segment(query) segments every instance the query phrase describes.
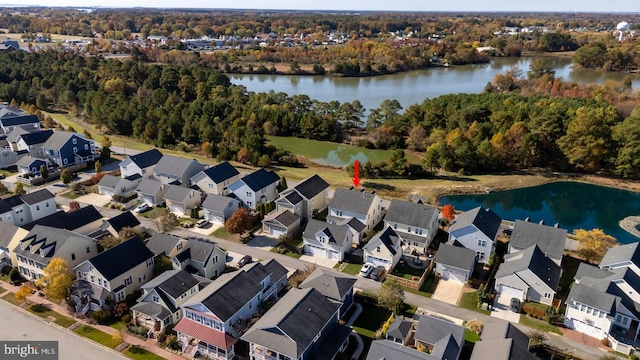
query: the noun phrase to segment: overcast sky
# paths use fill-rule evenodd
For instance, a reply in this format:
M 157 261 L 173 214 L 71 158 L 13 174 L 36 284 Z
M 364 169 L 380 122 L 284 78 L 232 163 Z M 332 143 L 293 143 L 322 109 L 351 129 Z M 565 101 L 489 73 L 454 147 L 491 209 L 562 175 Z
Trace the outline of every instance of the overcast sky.
M 26 5 L 91 7 L 91 6 L 114 7 L 144 7 L 219 8 L 253 9 L 350 10 L 386 10 L 409 11 L 516 11 L 611 12 L 640 12 L 640 0 L 619 0 L 615 1 L 591 0 L 517 0 L 513 1 L 499 0 L 460 0 L 456 1 L 412 0 L 311 0 L 189 0 L 182 1 L 168 0 L 70 0 L 0 0 L 0 3 Z

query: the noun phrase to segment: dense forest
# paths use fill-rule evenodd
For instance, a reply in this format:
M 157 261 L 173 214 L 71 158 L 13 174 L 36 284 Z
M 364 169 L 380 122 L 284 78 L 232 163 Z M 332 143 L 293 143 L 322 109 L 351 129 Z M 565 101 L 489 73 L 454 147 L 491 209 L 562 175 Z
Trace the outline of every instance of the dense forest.
M 497 76 L 482 94 L 447 95 L 412 105 L 404 111 L 396 100 L 386 100 L 365 118 L 361 103 L 318 102 L 303 95 L 288 96 L 282 93 L 253 93 L 240 86 L 232 85 L 225 75 L 204 66 L 165 66 L 78 56 L 65 52 L 51 50 L 37 53 L 14 52 L 0 54 L 0 99 L 19 103 L 36 104 L 40 108 L 68 109 L 109 132 L 129 136 L 162 147 L 176 147 L 188 151 L 204 151 L 221 160 L 233 159 L 262 166 L 272 162 L 295 163 L 290 154 L 265 146 L 265 134 L 302 137 L 321 140 L 340 141 L 351 133 L 364 134 L 358 138 L 363 146 L 424 152 L 424 167 L 428 170 L 442 169 L 471 172 L 540 167 L 562 170 L 598 171 L 609 170 L 626 177 L 637 177 L 640 173 L 640 108 L 628 82 L 583 86 L 556 79 L 543 61 L 536 61 L 525 78 L 515 70 Z M 399 165 L 396 176 L 407 175 Z M 400 151 L 395 162 L 404 161 Z

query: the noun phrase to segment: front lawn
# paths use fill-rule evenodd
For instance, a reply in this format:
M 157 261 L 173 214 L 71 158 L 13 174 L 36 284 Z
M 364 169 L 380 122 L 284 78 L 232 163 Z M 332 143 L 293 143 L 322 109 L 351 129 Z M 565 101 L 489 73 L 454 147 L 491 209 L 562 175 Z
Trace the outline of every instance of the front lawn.
M 405 291 L 407 291 L 418 295 L 427 297 L 431 297 L 435 291 L 439 281 L 439 278 L 432 273 L 427 276 L 422 287 L 418 290 L 411 289 L 404 286 Z
M 241 242 L 240 239 L 240 235 L 238 234 L 232 234 L 227 231 L 224 227 L 220 227 L 210 234 L 210 236 L 215 237 L 226 240 Z
M 334 269 L 340 270 L 342 272 L 347 273 L 353 275 L 358 275 L 361 269 L 362 265 L 358 264 L 348 263 L 337 263 L 334 267 Z
M 15 298 L 15 294 L 11 292 L 9 292 L 0 298 L 14 305 L 19 306 L 24 302 Z
M 300 253 L 296 252 L 287 250 L 286 248 L 282 248 L 279 246 L 274 246 L 269 252 L 282 254 L 295 258 L 299 258 L 303 255 Z
M 45 306 L 37 304 L 28 307 L 27 310 L 32 313 L 42 318 L 52 317 L 55 319 L 53 322 L 61 326 L 66 328 L 70 326 L 76 322 L 74 319 L 70 318 L 52 310 Z
M 524 314 L 521 314 L 519 323 L 523 325 L 528 327 L 546 332 L 553 332 L 562 335 L 562 333 L 557 326 L 549 324 L 545 321 L 536 319 L 531 317 Z
M 79 194 L 74 191 L 68 191 L 61 194 L 59 195 L 61 196 L 69 199 L 74 200 L 83 195 Z
M 132 347 L 130 347 L 123 351 L 123 354 L 130 358 L 137 360 L 160 360 L 164 359 L 164 358 L 151 352 L 139 347 L 135 348 L 136 349 L 132 351 Z
M 459 307 L 475 311 L 486 315 L 490 315 L 491 313 L 490 311 L 482 309 L 478 307 L 478 290 L 473 292 L 466 292 L 462 294 L 460 301 L 458 305 Z
M 0 287 L 0 294 L 4 293 L 6 290 L 6 289 Z
M 376 332 L 389 317 L 391 313 L 388 309 L 381 307 L 377 304 L 377 299 L 367 296 L 356 295 L 356 301 L 362 305 L 363 309 L 361 315 L 357 318 L 352 327 L 362 338 L 364 345 L 363 353 L 366 354 L 371 345 L 371 343 L 376 337 Z
M 145 217 L 149 219 L 154 219 L 168 212 L 167 208 L 159 207 L 153 207 L 153 208 L 149 210 L 142 213 L 139 213 L 139 215 Z
M 120 320 L 119 320 L 112 323 L 108 324 L 108 326 L 117 330 L 121 330 L 125 325 L 125 323 Z
M 87 325 L 82 325 L 74 330 L 74 332 L 80 335 L 90 339 L 99 343 L 105 346 L 113 349 L 121 343 L 114 341 L 112 335 L 111 335 Z

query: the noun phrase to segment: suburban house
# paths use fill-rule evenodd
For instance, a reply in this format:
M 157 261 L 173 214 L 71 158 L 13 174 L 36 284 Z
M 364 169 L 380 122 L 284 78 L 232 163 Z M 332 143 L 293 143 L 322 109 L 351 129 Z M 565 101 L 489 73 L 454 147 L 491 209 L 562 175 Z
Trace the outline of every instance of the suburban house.
M 121 230 L 125 228 L 129 228 L 137 230 L 140 229 L 141 224 L 137 217 L 133 213 L 129 211 L 125 211 L 120 214 L 110 219 L 104 220 L 100 230 L 117 237 Z
M 394 359 L 411 360 L 438 360 L 438 358 L 431 356 L 431 354 L 414 349 L 388 339 L 383 340 L 374 340 L 371 344 L 369 351 L 365 360 L 390 360 Z
M 338 315 L 341 304 L 329 300 L 314 288 L 300 289 L 292 289 L 252 326 L 241 338 L 249 343 L 249 354 L 251 360 L 284 359 L 319 359 L 332 360 L 339 353 L 345 349 L 351 328 L 338 324 Z
M 358 239 L 358 234 L 347 225 L 337 225 L 313 219 L 309 219 L 303 234 L 304 253 L 314 256 L 341 261 L 345 260 L 345 253 L 352 252 L 354 240 Z
M 17 255 L 12 251 L 19 243 L 23 239 L 27 236 L 28 232 L 29 231 L 14 225 L 2 222 L 0 222 L 0 268 L 7 266 L 16 267 L 18 266 Z
M 89 301 L 89 309 L 98 310 L 104 307 L 109 300 L 114 304 L 125 300 L 126 296 L 141 288 L 141 286 L 152 278 L 154 266 L 154 255 L 143 243 L 140 239 L 134 237 L 99 254 L 77 265 L 73 269 L 77 279 L 89 282 L 94 289 L 90 299 L 83 299 Z M 83 298 L 76 300 L 82 302 Z
M 461 282 L 465 282 L 471 278 L 476 262 L 476 253 L 472 250 L 457 246 L 442 243 L 440 244 L 435 258 L 436 266 L 436 272 L 440 274 L 444 280 L 451 280 Z
M 627 353 L 632 349 L 628 346 L 637 344 L 640 327 L 640 298 L 639 294 L 640 290 L 640 255 L 639 242 L 617 246 L 608 250 L 600 264 L 600 268 L 583 263 L 579 266 L 566 302 L 565 323 L 567 327 L 598 339 L 608 339 L 611 343 L 613 349 L 620 352 Z
M 7 139 L 12 150 L 17 152 L 24 151 L 28 151 L 32 153 L 37 153 L 40 149 L 42 144 L 46 142 L 51 136 L 55 132 L 52 130 L 47 130 L 35 132 L 28 132 L 22 129 L 18 130 L 14 130 L 10 135 L 15 133 L 15 136 L 8 136 Z
M 357 280 L 355 278 L 347 276 L 341 273 L 318 267 L 298 286 L 302 289 L 313 288 L 329 299 L 341 303 L 338 315 L 341 319 L 351 306 L 353 304 L 354 286 Z
M 414 336 L 415 348 L 425 347 L 433 359 L 450 360 L 458 360 L 464 344 L 464 340 L 465 328 L 455 324 L 447 320 L 431 316 L 426 315 L 420 317 L 416 329 Z
M 271 299 L 277 300 L 279 291 L 283 290 L 287 280 L 287 270 L 275 260 L 264 263 L 254 263 L 238 271 L 224 274 L 201 290 L 182 306 L 183 316 L 174 329 L 177 333 L 178 340 L 183 346 L 183 353 L 193 357 L 197 353 L 208 358 L 219 359 L 232 359 L 234 355 L 234 345 L 250 323 L 249 319 L 259 311 L 260 304 Z
M 169 155 L 164 155 L 157 163 L 153 171 L 154 177 L 158 180 L 164 183 L 169 184 L 177 182 L 181 185 L 187 187 L 190 185 L 190 179 L 196 174 L 205 169 L 205 165 L 198 162 L 196 160 L 183 158 Z
M 16 129 L 21 129 L 27 132 L 37 132 L 41 131 L 40 122 L 37 115 L 29 115 L 20 109 L 12 108 L 3 108 L 4 111 L 0 115 L 0 127 L 3 134 L 7 135 Z
M 40 225 L 36 225 L 18 244 L 12 251 L 16 256 L 18 268 L 22 276 L 29 280 L 34 281 L 44 276 L 43 270 L 53 257 L 63 259 L 71 269 L 82 262 L 98 254 L 97 245 L 97 240 L 63 229 L 58 229 Z
M 229 217 L 240 207 L 240 201 L 236 199 L 224 196 L 213 194 L 209 194 L 201 205 L 204 211 L 204 219 L 213 223 L 224 224 Z
M 538 302 L 547 305 L 552 305 L 554 296 L 557 290 L 562 270 L 560 266 L 554 260 L 549 257 L 536 245 L 529 246 L 529 248 L 509 254 L 504 257 L 504 262 L 500 264 L 495 276 L 495 289 L 499 296 L 508 298 L 502 303 L 508 303 L 511 298 L 517 298 L 523 300 Z
M 381 221 L 383 214 L 383 210 L 381 206 L 381 200 L 374 192 L 370 193 L 364 192 L 364 189 L 360 190 L 349 190 L 340 188 L 335 191 L 334 195 L 328 206 L 328 211 L 327 222 L 335 224 L 343 223 L 344 221 L 348 221 L 354 218 L 365 225 L 365 231 L 370 231 Z
M 16 164 L 18 160 L 18 154 L 8 149 L 4 148 L 0 150 L 0 168 L 4 169 L 5 168 L 16 165 Z
M 195 238 L 189 238 L 183 250 L 177 254 L 172 259 L 173 269 L 183 269 L 191 273 L 199 275 L 208 279 L 216 278 L 224 272 L 226 264 L 226 252 L 219 248 L 216 244 L 203 239 Z
M 265 170 L 262 168 L 241 178 L 229 186 L 229 190 L 246 206 L 251 209 L 256 210 L 260 204 L 270 203 L 276 199 L 278 195 L 277 189 L 280 178 L 275 172 Z
M 407 320 L 396 316 L 393 321 L 386 333 L 386 340 L 388 340 L 401 345 L 407 345 L 411 337 L 410 336 L 413 330 L 414 326 L 414 322 L 411 320 Z
M 121 177 L 125 178 L 137 174 L 147 179 L 153 175 L 153 170 L 155 166 L 164 155 L 156 149 L 152 149 L 147 151 L 134 155 L 128 157 L 119 164 Z
M 41 225 L 54 228 L 70 230 L 76 233 L 89 236 L 92 233 L 99 230 L 103 223 L 103 216 L 93 205 L 89 205 L 76 210 L 67 212 L 59 211 L 47 216 L 20 226 L 28 231 L 29 231 L 37 225 Z
M 177 185 L 169 185 L 168 189 L 164 196 L 167 208 L 172 212 L 178 216 L 189 216 L 192 209 L 197 209 L 202 200 L 202 194 L 200 191 L 190 188 Z
M 286 210 L 280 213 L 272 213 L 268 215 L 262 220 L 263 226 L 263 232 L 264 232 L 274 237 L 286 236 L 287 237 L 291 236 L 300 228 L 301 218 L 299 215 L 293 213 L 288 210 Z
M 492 321 L 484 325 L 481 336 L 481 341 L 476 341 L 470 360 L 493 360 L 497 359 L 512 360 L 533 360 L 538 359 L 535 355 L 529 352 L 530 339 L 527 335 L 510 322 L 502 321 Z
M 240 178 L 240 173 L 227 161 L 221 163 L 200 172 L 193 176 L 190 180 L 192 185 L 196 185 L 200 189 L 206 194 L 227 195 L 230 193 L 228 186 L 235 182 Z
M 440 212 L 437 207 L 420 203 L 415 203 L 394 199 L 391 202 L 384 219 L 384 223 L 385 227 L 391 227 L 402 237 L 405 247 L 411 252 L 415 251 L 420 254 L 426 254 L 427 249 L 435 237 L 439 227 L 439 222 Z
M 475 251 L 479 262 L 488 263 L 495 250 L 495 242 L 502 219 L 489 209 L 484 209 L 481 207 L 477 207 L 466 212 L 457 215 L 454 220 L 449 229 L 449 244 L 454 244 L 455 240 L 462 246 L 468 249 Z
M 163 331 L 168 325 L 177 323 L 182 317 L 182 309 L 179 307 L 187 301 L 200 290 L 200 280 L 183 270 L 168 270 L 148 282 L 142 286 L 143 295 L 137 300 L 137 304 L 131 307 L 132 315 L 136 325 L 148 328 L 153 333 L 157 333 Z
M 55 131 L 41 146 L 40 152 L 50 159 L 56 164 L 60 166 L 67 166 L 86 163 L 94 160 L 95 145 L 93 141 L 86 138 L 81 134 L 64 131 Z
M 48 167 L 48 160 L 40 158 L 29 155 L 25 155 L 19 159 L 16 163 L 17 169 L 20 174 L 26 174 L 31 173 L 36 175 L 40 175 L 40 170 L 42 166 Z
M 537 245 L 543 253 L 559 265 L 561 265 L 561 263 L 567 237 L 567 230 L 563 229 L 530 222 L 520 220 L 516 220 L 513 229 L 509 243 L 508 253 L 512 253 L 526 249 L 533 245 Z
M 287 210 L 300 216 L 305 219 L 310 219 L 314 213 L 323 210 L 327 205 L 327 200 L 329 189 L 329 185 L 326 181 L 316 174 L 304 180 L 291 189 L 284 191 L 276 202 L 276 211 L 281 212 Z
M 135 194 L 136 190 L 142 179 L 141 175 L 135 174 L 125 177 L 117 177 L 106 173 L 98 183 L 99 194 L 107 196 L 118 196 L 129 197 Z
M 375 266 L 382 266 L 389 271 L 395 267 L 399 261 L 402 255 L 402 248 L 401 250 L 402 238 L 390 227 L 388 227 L 373 236 L 363 248 L 364 258 L 364 262 L 373 264 Z
M 55 196 L 48 189 L 42 189 L 23 195 L 14 195 L 0 200 L 0 221 L 20 226 L 50 215 L 56 212 Z
M 153 236 L 148 239 L 146 245 L 152 252 L 156 257 L 160 256 L 164 256 L 168 257 L 172 259 L 179 253 L 183 251 L 187 244 L 188 240 L 178 237 L 171 235 L 155 232 Z
M 168 190 L 169 185 L 153 179 L 144 178 L 137 187 L 138 197 L 141 203 L 145 203 L 151 206 L 156 206 L 160 204 L 164 203 L 164 196 Z

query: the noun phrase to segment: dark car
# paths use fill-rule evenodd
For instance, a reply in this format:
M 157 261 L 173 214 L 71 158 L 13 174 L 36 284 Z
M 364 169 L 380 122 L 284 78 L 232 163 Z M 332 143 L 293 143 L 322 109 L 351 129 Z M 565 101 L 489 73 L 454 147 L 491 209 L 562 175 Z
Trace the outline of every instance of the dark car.
M 505 228 L 503 231 L 503 234 L 506 235 L 510 236 L 512 235 L 513 229 L 509 228 Z
M 242 257 L 237 263 L 238 268 L 240 268 L 247 264 L 251 263 L 252 262 L 252 258 L 250 255 L 246 255 Z
M 374 280 L 379 281 L 383 281 L 385 277 L 386 273 L 386 269 L 382 266 L 376 266 L 372 271 L 369 277 Z
M 511 298 L 510 305 L 510 310 L 512 310 L 514 312 L 519 313 L 520 311 L 521 302 L 520 299 L 513 297 L 515 298 Z

